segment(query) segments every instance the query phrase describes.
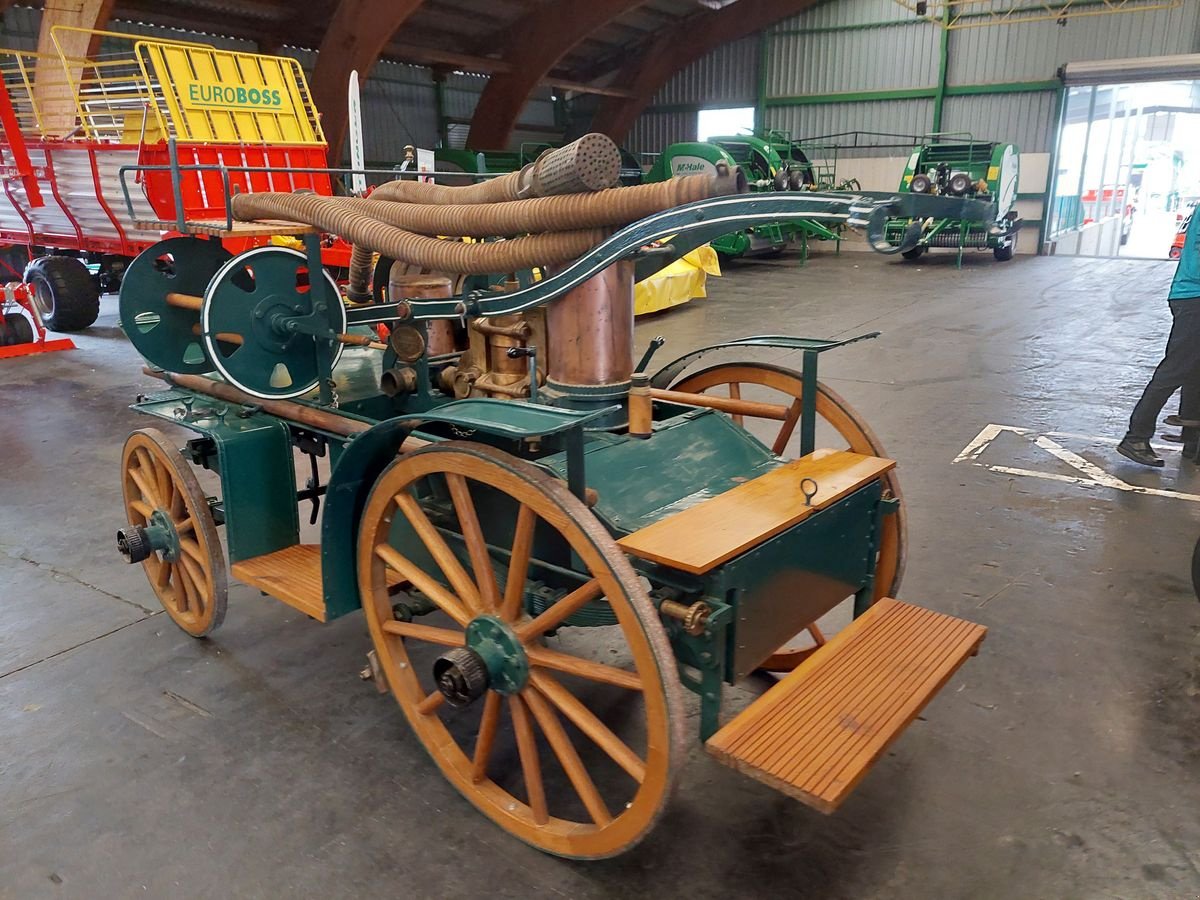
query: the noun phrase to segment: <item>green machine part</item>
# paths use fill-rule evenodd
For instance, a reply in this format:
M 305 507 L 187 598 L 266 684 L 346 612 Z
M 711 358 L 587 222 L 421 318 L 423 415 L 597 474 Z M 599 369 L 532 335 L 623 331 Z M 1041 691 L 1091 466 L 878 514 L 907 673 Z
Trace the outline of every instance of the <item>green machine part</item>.
M 968 137 L 964 140 L 939 140 L 914 148 L 907 161 L 898 189 L 901 194 L 921 199 L 919 211 L 914 208 L 910 216 L 890 219 L 885 229 L 886 242 L 897 247 L 904 239 L 905 230 L 915 218 L 926 218 L 920 244 L 904 252 L 907 259 L 917 259 L 931 247 L 940 247 L 959 250 L 959 264 L 964 249 L 992 250 L 998 260 L 1009 260 L 1014 252 L 1016 233 L 1021 224 L 1015 209 L 1019 178 L 1019 149 L 1013 144 L 977 141 Z M 985 210 L 976 218 L 955 217 L 953 213 L 939 214 L 939 205 L 951 210 L 960 209 L 963 200 L 980 201 L 971 207 Z
M 776 135 L 770 140 L 750 135 L 714 136 L 705 142 L 685 142 L 669 145 L 659 156 L 645 178 L 646 182 L 659 182 L 675 176 L 695 174 L 715 174 L 719 163 L 738 168 L 743 172 L 752 192 L 812 189 L 814 172 L 806 157 L 791 142 Z M 713 248 L 726 257 L 736 258 L 748 255 L 775 255 L 799 240 L 806 251 L 808 239 L 839 240 L 838 232 L 818 222 L 797 219 L 759 225 L 718 237 L 711 242 Z

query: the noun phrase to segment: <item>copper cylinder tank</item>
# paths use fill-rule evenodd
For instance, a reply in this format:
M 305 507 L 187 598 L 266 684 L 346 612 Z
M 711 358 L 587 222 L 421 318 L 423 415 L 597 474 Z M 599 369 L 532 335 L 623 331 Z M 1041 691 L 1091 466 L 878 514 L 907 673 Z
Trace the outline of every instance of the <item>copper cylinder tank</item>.
M 448 298 L 452 296 L 451 280 L 445 276 L 404 274 L 407 264 L 398 262 L 393 264 L 389 274 L 388 297 L 394 301 L 401 299 L 437 299 Z M 432 320 L 427 322 L 427 353 L 432 356 L 451 353 L 456 350 L 453 324 L 452 320 Z
M 621 261 L 609 267 L 547 306 L 547 348 L 548 382 L 565 386 L 627 385 L 633 370 L 634 300 L 633 284 L 634 266 L 632 261 Z

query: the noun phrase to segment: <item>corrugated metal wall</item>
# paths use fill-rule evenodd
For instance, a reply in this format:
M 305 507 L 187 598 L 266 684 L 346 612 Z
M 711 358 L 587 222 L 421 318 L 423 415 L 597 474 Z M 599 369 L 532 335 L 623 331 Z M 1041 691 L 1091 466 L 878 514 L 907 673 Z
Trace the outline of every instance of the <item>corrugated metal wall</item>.
M 720 48 L 677 75 L 658 94 L 627 140 L 638 151 L 656 151 L 672 141 L 694 139 L 696 108 L 754 104 L 757 100 L 759 71 L 763 65 L 766 127 L 786 129 L 799 137 L 856 130 L 920 133 L 932 127 L 931 99 L 824 103 L 792 106 L 771 102 L 779 98 L 870 91 L 912 89 L 931 91 L 937 85 L 940 28 L 916 20 L 892 0 L 839 0 L 823 3 L 770 29 L 764 41 L 759 35 Z M 1066 61 L 1200 52 L 1200 0 L 1186 0 L 1179 9 L 1072 18 L 1064 27 L 1052 22 L 956 29 L 950 35 L 947 82 L 950 86 L 1049 81 Z M 1027 152 L 1049 152 L 1055 138 L 1054 90 L 946 97 L 941 129 L 971 132 L 982 138 L 1011 141 Z M 1015 0 L 995 0 L 1010 8 Z M 759 60 L 765 42 L 766 58 Z
M 937 81 L 939 28 L 926 22 L 900 26 L 869 28 L 855 31 L 803 33 L 787 30 L 774 31 L 770 36 L 767 71 L 767 96 L 783 96 L 932 86 Z M 894 12 L 886 18 L 895 19 Z M 893 10 L 903 11 L 893 4 Z
M 948 76 L 950 84 L 961 84 L 1037 80 L 1053 78 L 1059 66 L 1074 61 L 1169 55 L 1196 52 L 1200 47 L 1200 2 L 1185 0 L 1183 6 L 1173 9 L 1073 18 L 1063 27 L 1052 21 L 1005 26 L 957 29 L 952 33 Z
M 661 152 L 670 143 L 695 140 L 697 136 L 697 118 L 696 113 L 689 111 L 644 114 L 637 119 L 633 128 L 623 144 L 637 156 Z
M 653 105 L 658 106 L 686 103 L 703 103 L 710 107 L 752 105 L 757 95 L 758 51 L 759 38 L 756 36 L 724 45 L 686 67 L 667 83 L 654 98 Z
M 768 128 L 781 129 L 798 138 L 804 138 L 834 134 L 851 131 L 877 131 L 909 135 L 926 133 L 932 126 L 933 100 L 915 100 L 878 101 L 770 107 L 766 110 L 766 124 Z
M 946 98 L 942 126 L 944 131 L 966 131 L 978 139 L 1003 141 L 1016 144 L 1024 153 L 1050 152 L 1055 136 L 1056 123 L 1054 117 L 1057 99 L 1053 91 L 1006 95 L 977 95 Z

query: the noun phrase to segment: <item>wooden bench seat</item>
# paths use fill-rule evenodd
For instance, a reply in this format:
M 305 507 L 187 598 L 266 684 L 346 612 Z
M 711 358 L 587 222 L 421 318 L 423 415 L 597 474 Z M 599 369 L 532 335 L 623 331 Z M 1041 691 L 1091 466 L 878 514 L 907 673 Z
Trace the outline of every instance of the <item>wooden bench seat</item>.
M 884 597 L 711 737 L 705 746 L 718 760 L 823 812 L 833 812 L 883 753 L 971 654 L 976 652 L 987 631 L 983 626 Z
M 617 542 L 630 555 L 695 574 L 702 574 L 773 537 L 886 473 L 895 466 L 894 461 L 845 451 L 821 449 L 628 535 Z M 800 482 L 811 477 L 819 486 L 810 506 L 806 502 Z

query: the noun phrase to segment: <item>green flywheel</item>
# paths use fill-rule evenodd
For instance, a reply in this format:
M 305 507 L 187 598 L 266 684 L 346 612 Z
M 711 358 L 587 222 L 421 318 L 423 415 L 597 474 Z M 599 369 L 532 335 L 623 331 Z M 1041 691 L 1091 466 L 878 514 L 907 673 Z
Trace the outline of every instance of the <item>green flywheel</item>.
M 170 372 L 186 374 L 201 374 L 213 371 L 214 365 L 197 331 L 201 316 L 197 310 L 167 304 L 167 295 L 173 293 L 199 297 L 205 293 L 213 277 L 232 257 L 220 242 L 190 237 L 174 237 L 154 244 L 136 257 L 124 273 L 119 296 L 119 315 L 121 326 L 133 345 L 149 363 Z
M 267 399 L 295 398 L 313 389 L 329 374 L 339 358 L 344 345 L 330 340 L 331 335 L 345 333 L 347 326 L 346 312 L 335 280 L 322 269 L 321 279 L 310 279 L 306 255 L 293 249 L 261 246 L 230 259 L 209 281 L 200 315 L 204 346 L 218 372 L 228 381 L 252 396 Z

